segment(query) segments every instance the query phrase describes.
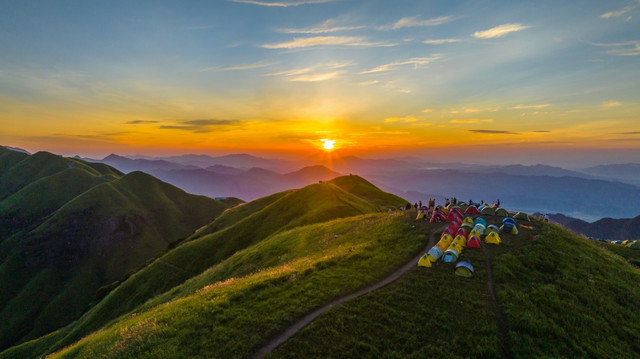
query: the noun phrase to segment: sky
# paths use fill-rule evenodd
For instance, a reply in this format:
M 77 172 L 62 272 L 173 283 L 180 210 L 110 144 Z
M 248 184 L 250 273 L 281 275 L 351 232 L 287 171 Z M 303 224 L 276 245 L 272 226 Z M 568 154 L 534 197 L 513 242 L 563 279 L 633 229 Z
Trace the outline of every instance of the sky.
M 0 0 L 0 144 L 40 151 L 101 157 L 110 153 L 160 155 L 190 153 L 212 154 L 241 153 L 291 157 L 321 151 L 326 140 L 334 141 L 335 153 L 368 157 L 418 157 L 432 160 L 489 163 L 542 163 L 569 166 L 640 161 L 640 1 L 422 1 L 350 0 L 79 1 Z

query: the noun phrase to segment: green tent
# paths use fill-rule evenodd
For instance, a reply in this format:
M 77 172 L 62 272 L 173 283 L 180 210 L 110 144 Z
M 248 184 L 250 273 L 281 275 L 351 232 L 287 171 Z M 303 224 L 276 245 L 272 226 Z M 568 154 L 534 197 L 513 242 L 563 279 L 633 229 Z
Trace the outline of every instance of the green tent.
M 495 215 L 498 216 L 505 217 L 509 216 L 508 212 L 503 208 L 498 208 L 497 210 L 496 208 Z
M 526 213 L 522 212 L 517 212 L 513 217 L 513 218 L 528 221 L 530 221 L 530 219 L 528 215 Z
M 495 215 L 495 208 L 487 206 L 481 210 L 481 214 L 484 215 Z

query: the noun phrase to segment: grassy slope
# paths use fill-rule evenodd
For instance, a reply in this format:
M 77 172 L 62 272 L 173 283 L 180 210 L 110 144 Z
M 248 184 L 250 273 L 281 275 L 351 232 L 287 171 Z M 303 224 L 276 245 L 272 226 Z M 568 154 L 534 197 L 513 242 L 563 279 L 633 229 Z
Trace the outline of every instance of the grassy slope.
M 237 253 L 176 289 L 146 304 L 141 308 L 57 354 L 52 357 L 97 357 L 108 354 L 112 358 L 138 357 L 193 357 L 212 358 L 247 357 L 306 313 L 342 295 L 349 293 L 383 278 L 413 256 L 426 244 L 428 237 L 426 228 L 413 228 L 409 215 L 397 212 L 393 214 L 374 214 L 353 217 L 300 227 L 280 233 Z
M 69 334 L 59 345 L 67 345 L 102 326 L 109 321 L 132 310 L 152 298 L 182 283 L 187 279 L 222 261 L 235 253 L 278 232 L 306 224 L 322 222 L 332 219 L 380 211 L 385 206 L 396 207 L 405 203 L 403 199 L 383 192 L 360 177 L 352 176 L 339 180 L 341 185 L 361 188 L 357 196 L 349 193 L 332 181 L 311 185 L 301 189 L 277 194 L 230 209 L 224 213 L 218 221 L 213 222 L 212 226 L 219 231 L 198 238 L 179 246 L 131 277 L 106 297 L 69 330 Z
M 498 301 L 506 321 L 511 355 L 515 357 L 638 357 L 640 353 L 640 271 L 613 254 L 600 250 L 594 243 L 557 228 L 536 222 L 537 227 L 545 226 L 541 235 L 532 241 L 528 230 L 498 246 L 488 246 L 492 258 Z M 430 269 L 416 268 L 401 280 L 387 287 L 334 309 L 314 322 L 276 350 L 271 357 L 332 357 L 345 356 L 394 357 L 501 357 L 501 344 L 494 314 L 489 307 L 484 257 L 481 251 L 466 248 L 460 259 L 470 261 L 477 271 L 472 279 L 457 278 L 453 273 L 453 265 L 441 263 Z
M 0 243 L 0 283 L 3 289 L 0 295 L 0 347 L 45 334 L 68 323 L 86 310 L 99 287 L 116 281 L 148 260 L 164 252 L 170 243 L 185 237 L 226 209 L 226 204 L 201 196 L 194 196 L 140 172 L 118 178 L 120 173 L 105 165 L 88 163 L 43 152 L 32 156 L 9 156 L 13 151 L 0 151 L 3 169 L 2 175 L 2 189 L 7 195 L 0 205 L 0 217 L 10 220 L 14 225 L 11 234 Z M 18 159 L 11 161 L 7 160 L 7 156 Z

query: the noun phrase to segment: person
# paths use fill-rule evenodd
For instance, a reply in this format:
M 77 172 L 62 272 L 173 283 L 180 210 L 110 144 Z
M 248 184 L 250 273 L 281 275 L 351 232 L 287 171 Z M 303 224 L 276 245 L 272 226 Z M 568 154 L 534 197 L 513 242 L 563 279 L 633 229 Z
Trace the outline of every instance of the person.
M 441 212 L 439 207 L 435 209 L 435 212 L 436 222 L 440 222 L 441 220 Z
M 430 199 L 428 203 L 428 207 L 431 208 L 435 207 L 435 199 Z
M 545 214 L 544 217 L 544 222 L 549 222 L 549 218 L 548 214 Z
M 498 209 L 500 206 L 500 199 L 497 199 L 497 204 L 496 202 Z
M 455 197 L 453 197 L 452 202 L 453 205 L 456 205 L 457 203 L 457 198 Z
M 449 206 L 450 202 L 449 204 L 449 198 L 445 198 L 445 207 Z
M 421 208 L 422 207 L 422 203 L 420 199 L 419 201 L 419 207 Z
M 406 210 L 409 210 L 412 206 L 408 201 L 405 207 Z
M 468 203 L 469 206 L 473 205 L 473 202 L 471 198 Z

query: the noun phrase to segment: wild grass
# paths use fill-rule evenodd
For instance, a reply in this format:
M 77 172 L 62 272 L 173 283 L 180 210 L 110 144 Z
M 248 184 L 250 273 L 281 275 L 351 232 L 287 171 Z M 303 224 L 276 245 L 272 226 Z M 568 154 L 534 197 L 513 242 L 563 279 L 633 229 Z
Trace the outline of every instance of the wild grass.
M 383 278 L 413 256 L 428 241 L 424 228 L 413 228 L 409 217 L 402 213 L 358 216 L 298 228 L 274 236 L 256 246 L 244 250 L 199 276 L 185 283 L 182 287 L 154 300 L 110 326 L 97 332 L 51 357 L 79 357 L 109 355 L 115 358 L 128 357 L 246 357 L 297 319 L 334 298 L 351 292 Z M 133 333 L 127 328 L 136 328 Z

